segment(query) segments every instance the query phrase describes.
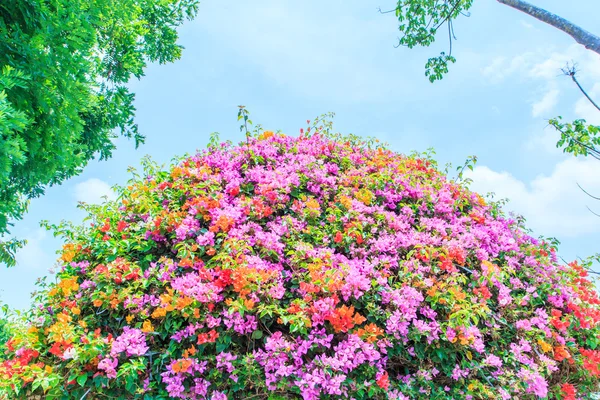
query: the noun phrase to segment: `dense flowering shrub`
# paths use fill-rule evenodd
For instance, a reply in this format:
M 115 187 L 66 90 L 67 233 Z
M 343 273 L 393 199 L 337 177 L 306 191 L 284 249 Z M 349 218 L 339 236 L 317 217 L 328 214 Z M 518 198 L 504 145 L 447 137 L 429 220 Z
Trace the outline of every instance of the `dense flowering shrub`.
M 28 317 L 30 326 L 6 343 L 7 359 L 0 364 L 0 393 L 9 398 L 39 395 L 49 398 L 325 399 L 329 398 L 382 399 L 580 399 L 597 390 L 600 372 L 600 300 L 581 265 L 558 263 L 554 245 L 528 236 L 518 222 L 503 215 L 498 207 L 439 172 L 431 160 L 395 154 L 383 147 L 331 134 L 315 126 L 296 138 L 264 131 L 238 146 L 216 144 L 164 171 L 153 166 L 122 189 L 119 200 L 90 208 L 90 225 L 62 229 L 66 239 L 56 283 L 48 285 Z

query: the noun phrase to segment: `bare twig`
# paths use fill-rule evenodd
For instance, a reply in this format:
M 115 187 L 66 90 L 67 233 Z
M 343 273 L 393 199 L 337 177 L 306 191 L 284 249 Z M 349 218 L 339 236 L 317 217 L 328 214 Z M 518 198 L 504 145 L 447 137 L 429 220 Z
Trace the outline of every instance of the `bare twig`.
M 384 14 L 391 13 L 396 11 L 396 7 L 395 9 L 393 9 L 386 11 L 381 11 L 383 10 L 379 7 L 378 6 L 378 11 L 380 14 Z
M 576 73 L 578 72 L 576 67 L 577 67 L 575 63 L 574 62 L 572 66 L 567 63 L 566 67 L 561 69 L 564 74 L 568 76 L 573 80 L 580 90 L 584 95 L 596 109 L 600 111 L 600 107 L 588 94 L 583 88 L 578 81 L 576 77 Z

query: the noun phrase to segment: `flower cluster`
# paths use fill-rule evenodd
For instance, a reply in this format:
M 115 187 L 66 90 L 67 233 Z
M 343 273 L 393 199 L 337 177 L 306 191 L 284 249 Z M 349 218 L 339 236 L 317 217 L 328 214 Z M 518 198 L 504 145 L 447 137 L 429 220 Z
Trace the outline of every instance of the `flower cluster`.
M 152 165 L 122 189 L 118 200 L 89 208 L 91 225 L 56 228 L 69 239 L 61 255 L 57 282 L 42 291 L 27 318 L 28 325 L 6 344 L 4 361 L 0 362 L 0 397 L 49 396 L 59 398 L 83 398 L 91 391 L 99 397 L 210 399 L 264 398 L 443 399 L 582 399 L 598 389 L 600 378 L 600 300 L 583 267 L 577 263 L 561 264 L 551 242 L 529 236 L 519 221 L 504 216 L 498 204 L 489 203 L 459 182 L 445 177 L 430 158 L 399 155 L 380 145 L 331 133 L 317 123 L 297 138 L 263 131 L 238 146 L 212 144 L 207 150 L 182 160 L 166 171 Z

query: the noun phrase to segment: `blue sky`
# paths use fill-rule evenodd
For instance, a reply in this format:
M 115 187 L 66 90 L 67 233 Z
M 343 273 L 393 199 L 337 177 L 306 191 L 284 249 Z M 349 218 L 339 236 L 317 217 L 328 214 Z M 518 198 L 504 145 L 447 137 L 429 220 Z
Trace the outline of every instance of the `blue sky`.
M 435 147 L 439 163 L 461 164 L 469 155 L 478 155 L 478 166 L 472 174 L 474 190 L 512 199 L 507 208 L 523 214 L 536 235 L 555 236 L 562 242 L 560 254 L 567 259 L 599 252 L 600 223 L 585 207 L 600 208 L 577 188 L 577 183 L 600 196 L 600 162 L 566 156 L 555 148 L 557 136 L 546 120 L 559 114 L 571 119 L 583 117 L 600 125 L 600 113 L 595 113 L 567 77 L 560 76 L 560 67 L 572 60 L 579 63 L 581 83 L 600 99 L 600 56 L 585 50 L 564 33 L 494 1 L 476 0 L 469 18 L 463 17 L 454 24 L 458 40 L 452 48 L 458 61 L 443 81 L 432 85 L 424 76 L 424 62 L 448 47 L 443 33 L 432 48 L 418 49 L 393 48 L 399 32 L 393 14 L 380 15 L 376 8 L 393 9 L 394 1 L 290 1 L 258 0 L 251 2 L 203 0 L 198 17 L 180 28 L 180 43 L 185 46 L 182 59 L 170 65 L 149 65 L 145 77 L 130 84 L 136 94 L 137 120 L 141 132 L 147 136 L 147 143 L 136 151 L 132 143 L 121 139 L 112 160 L 91 163 L 81 175 L 47 191 L 44 197 L 34 200 L 25 219 L 17 223 L 13 233 L 30 241 L 17 255 L 18 267 L 0 270 L 0 299 L 15 308 L 27 308 L 37 278 L 51 273 L 60 241 L 38 226 L 41 219 L 80 221 L 84 214 L 76 208 L 78 201 L 98 202 L 103 195 L 112 196 L 110 186 L 127 182 L 127 166 L 137 166 L 144 155 L 167 164 L 172 158 L 205 147 L 210 132 L 219 131 L 222 139 L 241 140 L 236 115 L 239 103 L 248 106 L 254 121 L 266 128 L 296 135 L 306 120 L 329 111 L 336 112 L 335 127 L 341 132 L 376 137 L 389 143 L 393 150 L 404 153 Z M 544 7 L 590 30 L 596 29 L 600 3 L 593 0 L 532 0 L 537 6 Z

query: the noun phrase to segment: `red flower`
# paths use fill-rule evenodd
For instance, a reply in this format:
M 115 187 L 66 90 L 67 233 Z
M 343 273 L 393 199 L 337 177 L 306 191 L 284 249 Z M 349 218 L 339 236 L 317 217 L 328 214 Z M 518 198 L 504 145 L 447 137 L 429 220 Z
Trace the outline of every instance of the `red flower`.
M 206 333 L 202 333 L 198 334 L 197 344 L 200 345 L 206 343 L 211 343 L 216 341 L 216 340 L 219 336 L 218 331 L 217 333 L 214 329 Z
M 560 331 L 564 331 L 569 327 L 570 323 L 567 319 L 567 321 L 561 321 L 560 317 L 562 316 L 562 312 L 559 310 L 554 309 L 551 312 L 552 317 L 550 321 L 553 326 L 558 330 Z
M 58 341 L 60 342 L 55 342 L 51 348 L 50 348 L 49 352 L 57 357 L 63 357 L 64 352 L 73 346 L 63 341 Z
M 334 242 L 337 243 L 338 243 L 342 242 L 343 238 L 343 237 L 342 233 L 338 231 L 335 236 L 334 238 Z
M 564 397 L 563 400 L 576 400 L 575 396 L 577 391 L 573 385 L 568 383 L 564 383 L 561 387 L 562 392 L 564 393 Z
M 233 281 L 231 277 L 231 272 L 233 271 L 226 269 L 228 270 L 222 270 L 220 273 L 219 277 L 214 281 L 214 285 L 222 289 L 233 283 Z
M 387 390 L 389 386 L 389 376 L 386 370 L 376 381 L 377 385 L 381 388 L 385 390 Z
M 239 186 L 237 186 L 230 189 L 229 188 L 229 193 L 231 196 L 235 196 L 239 194 L 240 190 Z
M 466 261 L 465 251 L 461 248 L 453 246 L 448 249 L 448 254 L 449 258 L 461 265 L 463 265 Z
M 110 223 L 109 219 L 106 219 L 106 221 L 104 225 L 100 228 L 100 231 L 106 233 L 110 228 Z
M 600 376 L 600 351 L 588 350 L 581 348 L 580 352 L 584 357 L 583 363 L 583 367 L 593 376 Z
M 450 273 L 458 272 L 458 270 L 454 265 L 450 256 L 448 257 L 442 255 L 440 258 L 441 263 L 440 266 L 441 269 Z
M 361 244 L 365 241 L 364 240 L 361 234 L 357 232 L 355 232 L 351 235 L 356 239 L 357 244 Z
M 121 220 L 121 221 L 118 222 L 117 229 L 118 232 L 122 232 L 127 226 L 127 224 L 126 222 Z
M 491 299 L 492 295 L 488 288 L 487 287 L 482 285 L 478 288 L 473 289 L 473 293 L 480 296 L 485 300 Z

